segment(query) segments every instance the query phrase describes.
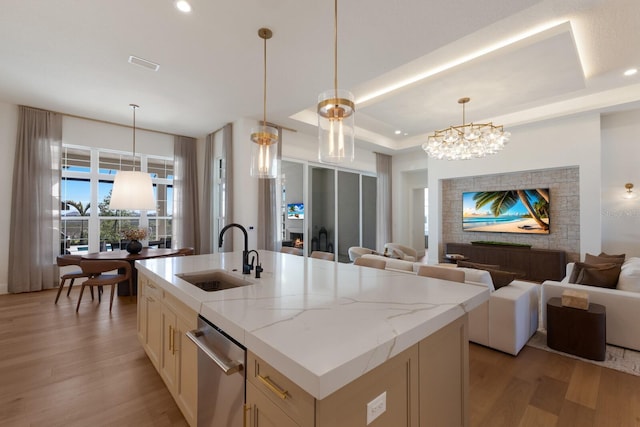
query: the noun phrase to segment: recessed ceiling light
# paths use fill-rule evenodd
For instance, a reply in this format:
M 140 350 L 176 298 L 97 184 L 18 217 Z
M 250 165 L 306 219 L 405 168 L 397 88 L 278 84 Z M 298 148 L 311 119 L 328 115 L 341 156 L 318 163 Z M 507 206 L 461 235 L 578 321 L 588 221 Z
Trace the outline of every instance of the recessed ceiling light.
M 191 12 L 192 8 L 188 1 L 184 0 L 179 0 L 175 2 L 175 4 L 176 8 L 182 12 L 187 13 Z
M 638 71 L 638 69 L 636 68 L 630 68 L 624 72 L 624 76 L 630 76 L 635 75 Z
M 399 135 L 403 132 L 400 130 L 396 130 L 395 133 L 397 135 Z
M 408 136 L 409 135 L 406 131 L 404 134 L 404 136 Z

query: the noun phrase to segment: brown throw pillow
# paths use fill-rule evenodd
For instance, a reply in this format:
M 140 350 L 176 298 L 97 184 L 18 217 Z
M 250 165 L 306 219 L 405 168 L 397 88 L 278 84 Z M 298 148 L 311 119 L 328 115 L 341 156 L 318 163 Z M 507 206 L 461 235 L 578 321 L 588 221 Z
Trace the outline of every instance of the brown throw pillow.
M 581 266 L 581 271 L 577 279 L 576 283 L 593 286 L 614 289 L 616 287 L 621 269 L 620 264 L 614 263 L 606 264 L 585 265 Z
M 518 275 L 517 273 L 510 272 L 492 269 L 487 269 L 491 276 L 493 283 L 494 287 L 496 290 L 502 287 L 509 285 Z
M 462 267 L 479 269 L 484 270 L 499 270 L 501 266 L 497 265 L 494 265 L 477 263 L 466 261 L 458 261 L 457 264 L 458 267 Z
M 607 254 L 603 252 L 602 252 L 597 256 L 601 257 L 612 258 L 620 258 L 624 261 L 626 257 L 626 254 Z
M 585 256 L 584 264 L 600 264 L 617 263 L 621 264 L 624 262 L 624 258 L 615 257 L 601 256 L 597 256 L 587 253 Z

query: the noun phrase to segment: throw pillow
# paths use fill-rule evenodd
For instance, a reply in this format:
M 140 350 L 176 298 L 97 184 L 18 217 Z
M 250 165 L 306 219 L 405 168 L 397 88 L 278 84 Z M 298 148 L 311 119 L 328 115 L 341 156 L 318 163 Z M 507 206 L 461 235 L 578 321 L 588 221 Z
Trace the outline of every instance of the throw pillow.
M 457 263 L 458 267 L 462 267 L 479 269 L 484 270 L 499 270 L 501 266 L 497 265 L 493 265 L 487 264 L 477 263 L 466 261 L 458 261 Z
M 510 272 L 492 269 L 487 269 L 491 276 L 493 283 L 494 287 L 496 290 L 508 285 L 517 277 L 517 273 Z
M 399 259 L 405 259 L 405 253 L 399 249 L 394 249 L 396 248 L 392 249 L 392 256 Z
M 617 289 L 626 291 L 635 292 L 640 292 L 640 267 L 636 266 L 632 266 L 625 268 L 623 268 L 619 276 L 617 285 Z
M 576 266 L 580 271 L 573 283 L 608 288 L 615 288 L 621 271 L 620 264 L 616 263 L 602 264 L 596 264 L 576 263 Z
M 624 261 L 625 257 L 626 259 L 626 254 L 617 254 L 615 255 L 611 254 L 607 254 L 603 252 L 602 252 L 597 256 L 601 257 L 612 258 L 620 258 Z
M 604 256 L 597 256 L 587 253 L 585 257 L 584 263 L 589 264 L 600 264 L 617 263 L 621 264 L 624 262 L 624 258 Z

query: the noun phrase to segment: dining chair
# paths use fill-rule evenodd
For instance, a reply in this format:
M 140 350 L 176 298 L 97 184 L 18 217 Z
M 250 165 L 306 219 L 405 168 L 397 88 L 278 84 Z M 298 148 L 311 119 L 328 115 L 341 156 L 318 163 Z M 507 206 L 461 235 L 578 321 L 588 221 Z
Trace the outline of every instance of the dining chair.
M 178 249 L 176 256 L 187 256 L 194 255 L 195 253 L 195 249 L 192 247 L 185 247 Z
M 57 304 L 60 295 L 64 285 L 67 280 L 70 280 L 67 293 L 68 297 L 75 280 L 75 279 L 91 277 L 80 269 L 81 270 L 75 270 L 61 275 L 59 288 L 55 300 L 54 304 Z M 80 267 L 80 263 L 83 258 L 79 255 L 73 255 L 68 254 L 64 255 L 58 255 L 56 260 L 58 267 L 75 266 Z M 93 300 L 93 290 L 91 287 L 91 294 Z
M 286 253 L 301 256 L 303 256 L 303 249 L 299 248 L 283 246 L 280 250 L 281 253 Z
M 83 282 L 76 309 L 76 313 L 79 309 L 84 289 L 88 285 L 91 289 L 94 285 L 100 287 L 107 286 L 111 286 L 110 303 L 110 313 L 112 309 L 114 295 L 116 286 L 121 282 L 127 281 L 129 285 L 129 291 L 130 299 L 133 294 L 131 267 L 129 261 L 119 260 L 82 260 L 80 264 L 82 272 L 91 276 Z M 100 303 L 100 292 L 98 292 L 99 300 Z M 116 274 L 111 272 L 117 270 Z
M 427 265 L 423 265 L 418 268 L 417 275 L 462 283 L 464 283 L 465 279 L 465 272 L 461 270 L 457 270 L 456 268 L 450 268 L 431 266 Z
M 355 265 L 374 268 L 381 269 L 385 269 L 386 267 L 386 262 L 385 260 L 370 258 L 365 258 L 359 257 L 354 260 L 354 265 Z
M 311 258 L 327 260 L 334 261 L 334 254 L 329 252 L 319 251 L 312 251 L 311 255 L 310 256 Z

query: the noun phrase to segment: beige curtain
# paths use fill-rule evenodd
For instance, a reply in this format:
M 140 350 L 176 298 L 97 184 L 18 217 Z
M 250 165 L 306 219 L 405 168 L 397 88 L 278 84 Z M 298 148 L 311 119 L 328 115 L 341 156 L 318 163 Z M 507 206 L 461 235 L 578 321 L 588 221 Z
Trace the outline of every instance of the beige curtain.
M 173 213 L 172 226 L 173 230 L 172 235 L 177 248 L 193 247 L 198 254 L 200 249 L 198 193 L 197 182 L 197 148 L 195 139 L 181 136 L 174 136 L 174 181 L 173 186 L 174 190 Z
M 202 204 L 202 219 L 200 222 L 200 248 L 199 253 L 206 254 L 213 252 L 213 241 L 212 236 L 213 230 L 212 226 L 213 220 L 213 202 L 214 181 L 215 159 L 214 140 L 215 132 L 207 135 L 205 142 L 204 167 L 203 195 Z
M 280 240 L 278 236 L 279 201 L 282 199 L 278 195 L 278 179 L 258 179 L 258 211 L 257 248 L 266 250 L 279 251 Z M 271 124 L 268 125 L 278 128 L 279 137 L 277 150 L 278 168 L 277 177 L 280 173 L 280 169 L 282 154 L 282 129 Z
M 57 286 L 58 275 L 55 259 L 60 250 L 60 235 L 56 225 L 59 220 L 60 198 L 60 165 L 62 126 L 62 119 L 61 115 L 46 111 L 20 106 L 13 179 L 13 189 L 10 219 L 8 289 L 10 293 L 37 291 Z
M 377 190 L 376 215 L 377 219 L 376 236 L 377 250 L 382 251 L 385 243 L 392 242 L 392 211 L 391 207 L 392 203 L 392 157 L 381 153 L 376 153 Z

